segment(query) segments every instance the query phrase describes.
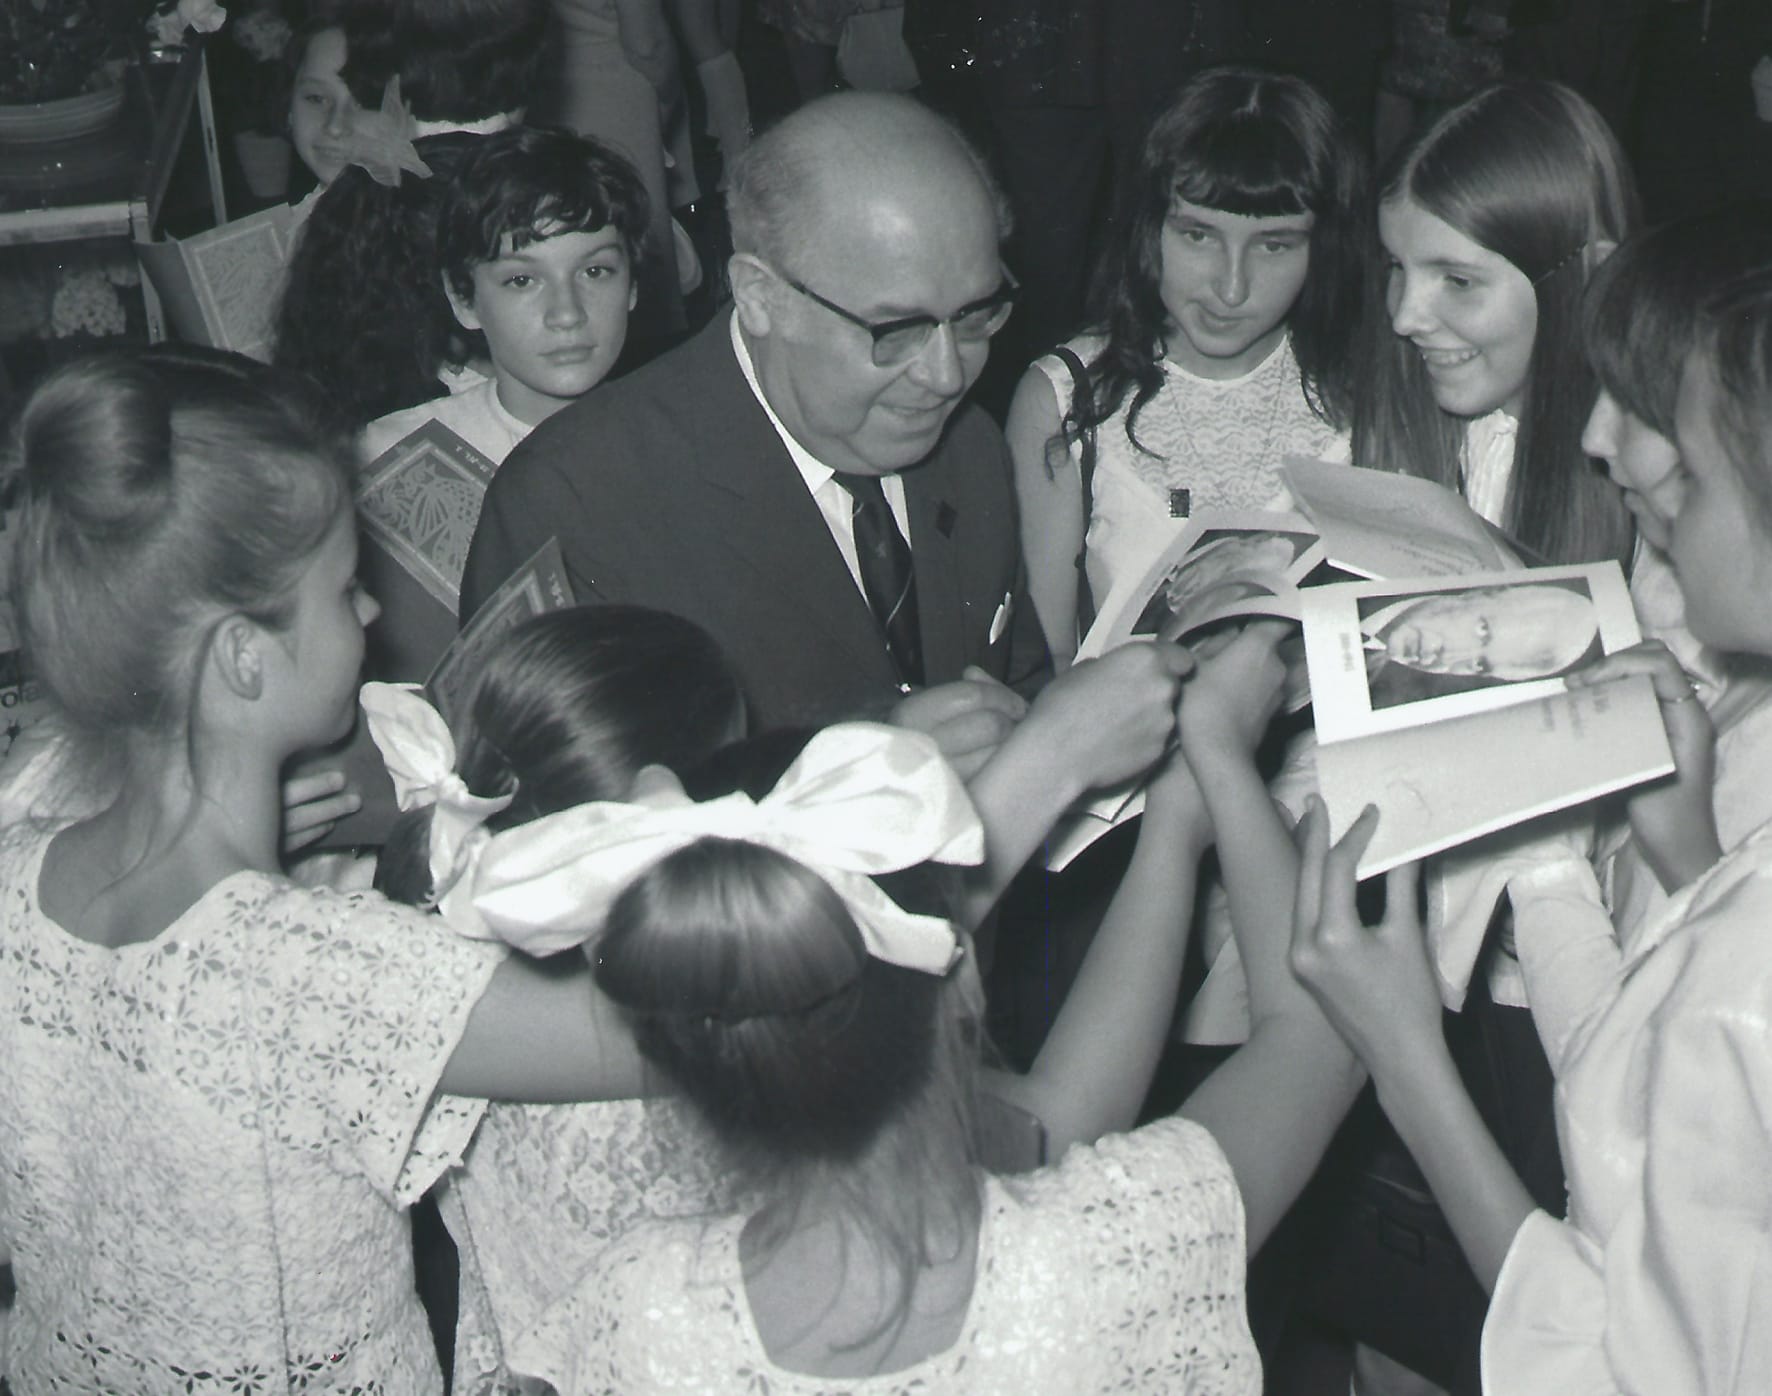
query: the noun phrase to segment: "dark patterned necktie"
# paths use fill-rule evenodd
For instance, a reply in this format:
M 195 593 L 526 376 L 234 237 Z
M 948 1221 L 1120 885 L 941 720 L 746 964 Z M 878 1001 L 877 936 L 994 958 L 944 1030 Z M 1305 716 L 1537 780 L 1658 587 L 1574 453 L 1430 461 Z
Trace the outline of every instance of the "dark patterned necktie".
M 884 636 L 887 650 L 903 683 L 920 687 L 924 681 L 918 606 L 911 550 L 897 526 L 877 476 L 836 474 L 834 480 L 853 500 L 853 530 L 864 594 Z

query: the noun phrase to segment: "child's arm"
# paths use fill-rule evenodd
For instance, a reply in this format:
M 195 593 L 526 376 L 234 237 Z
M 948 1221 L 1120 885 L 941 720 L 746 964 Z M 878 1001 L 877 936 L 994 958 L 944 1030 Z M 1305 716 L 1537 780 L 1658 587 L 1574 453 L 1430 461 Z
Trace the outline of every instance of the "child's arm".
M 1036 1061 L 1026 1075 L 986 1070 L 982 1083 L 988 1092 L 1038 1117 L 1045 1129 L 1049 1158 L 1055 1162 L 1070 1145 L 1131 1128 L 1145 1097 L 1172 1020 L 1192 916 L 1197 865 L 1212 836 L 1205 804 L 1184 761 L 1176 754 L 1153 781 L 1133 858 Z
M 1389 879 L 1385 917 L 1377 927 L 1363 927 L 1354 906 L 1355 865 L 1377 821 L 1370 808 L 1331 851 L 1320 802 L 1310 812 L 1300 882 L 1292 959 L 1297 971 L 1372 1074 L 1383 1107 L 1429 1183 L 1481 1285 L 1490 1291 L 1517 1231 L 1536 1206 L 1480 1118 L 1459 1077 L 1443 1038 L 1440 1004 L 1416 907 L 1415 869 L 1400 870 Z
M 1021 537 L 1030 594 L 1056 669 L 1062 671 L 1071 661 L 1077 649 L 1077 558 L 1082 549 L 1087 523 L 1083 516 L 1080 481 L 1067 453 L 1056 456 L 1061 468 L 1055 470 L 1048 465 L 1047 449 L 1061 426 L 1057 396 L 1044 371 L 1033 366 L 1024 373 L 1013 400 L 1004 430 L 1011 455 L 1019 507 Z
M 1208 682 L 1189 694 L 1181 713 L 1182 748 L 1205 794 L 1214 825 L 1232 926 L 1249 987 L 1252 1027 L 1248 1041 L 1194 1091 L 1178 1113 L 1209 1128 L 1230 1163 L 1244 1200 L 1249 1250 L 1256 1251 L 1308 1179 L 1364 1079 L 1351 1053 L 1293 977 L 1287 959 L 1299 860 L 1291 836 L 1250 755 L 1260 733 L 1252 694 L 1281 691 L 1285 666 L 1275 649 L 1286 628 L 1262 621 L 1249 626 L 1214 660 Z
M 988 1073 L 987 1089 L 1039 1117 L 1046 1128 L 1050 1156 L 1056 1160 L 1070 1144 L 1132 1127 L 1144 1098 L 1171 1022 L 1193 912 L 1199 859 L 1214 837 L 1211 819 L 1193 769 L 1175 752 L 1152 781 L 1134 856 L 1039 1056 L 1026 1077 Z M 1182 690 L 1181 712 L 1213 685 L 1237 685 L 1241 727 L 1222 733 L 1248 760 L 1278 705 L 1283 670 L 1275 664 L 1264 685 L 1240 663 L 1242 652 L 1232 647 L 1205 661 Z M 1161 656 L 1172 646 L 1134 646 L 1069 672 L 1053 688 L 1124 654 L 1152 650 Z
M 496 969 L 473 1011 L 440 1079 L 439 1090 L 447 1094 L 532 1102 L 561 1102 L 632 1098 L 643 1093 L 642 1059 L 618 1011 L 597 991 L 584 956 L 570 953 L 542 963 L 514 953 Z
M 968 779 L 968 789 L 986 831 L 986 862 L 965 872 L 959 916 L 964 923 L 976 926 L 1044 840 L 1058 818 L 1089 790 L 1128 779 L 1152 767 L 1162 756 L 1172 736 L 1180 680 L 1193 666 L 1188 652 L 1173 645 L 1131 645 L 1068 670 L 1046 686 L 985 765 Z

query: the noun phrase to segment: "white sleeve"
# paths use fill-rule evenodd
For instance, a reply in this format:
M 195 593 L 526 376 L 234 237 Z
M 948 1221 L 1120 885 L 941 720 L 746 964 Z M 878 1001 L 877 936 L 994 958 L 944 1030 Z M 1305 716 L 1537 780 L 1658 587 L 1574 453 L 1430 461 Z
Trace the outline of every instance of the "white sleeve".
M 1642 1030 L 1640 1099 L 1643 1161 L 1640 1190 L 1626 1202 L 1602 1243 L 1538 1213 L 1521 1228 L 1498 1279 L 1483 1340 L 1485 1389 L 1496 1392 L 1627 1393 L 1631 1396 L 1736 1396 L 1764 1390 L 1772 1364 L 1772 1156 L 1772 949 L 1764 934 L 1772 899 L 1767 879 L 1758 876 L 1737 886 L 1668 941 L 1656 954 L 1680 955 L 1673 984 Z M 1612 1143 L 1619 1148 L 1637 1147 L 1627 1128 Z
M 1574 858 L 1528 867 L 1509 878 L 1508 889 L 1513 908 L 1515 944 L 1535 1025 L 1554 1074 L 1560 1076 L 1579 1028 L 1614 999 L 1623 958 L 1592 866 Z

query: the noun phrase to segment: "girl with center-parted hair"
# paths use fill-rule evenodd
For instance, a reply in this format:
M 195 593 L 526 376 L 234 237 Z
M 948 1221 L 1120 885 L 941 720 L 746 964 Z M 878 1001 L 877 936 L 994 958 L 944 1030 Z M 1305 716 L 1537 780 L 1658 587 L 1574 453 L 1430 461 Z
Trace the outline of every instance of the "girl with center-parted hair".
M 797 750 L 771 737 L 723 751 L 682 786 L 646 772 L 628 804 L 583 807 L 474 899 L 516 907 L 555 877 L 607 910 L 598 936 L 501 919 L 498 932 L 523 945 L 584 941 L 603 991 L 622 1006 L 649 1061 L 682 1095 L 747 1192 L 746 1202 L 719 1215 L 643 1223 L 614 1245 L 512 1353 L 515 1369 L 565 1392 L 731 1391 L 748 1385 L 784 1393 L 936 1390 L 1258 1392 L 1262 1378 L 1241 1305 L 1244 1265 L 1304 1182 L 1356 1085 L 1344 1051 L 1283 963 L 1292 846 L 1249 756 L 1276 703 L 1282 674 L 1272 626 L 1248 630 L 1190 678 L 1179 709 L 1181 751 L 1156 778 L 1126 901 L 1145 906 L 1161 868 L 1192 867 L 1209 813 L 1244 938 L 1257 1023 L 1249 1044 L 1193 1095 L 1179 1118 L 1055 1150 L 1052 1166 L 1010 1179 L 981 1170 L 973 1139 L 979 1090 L 1001 1088 L 979 1068 L 980 992 L 966 943 L 924 888 L 937 864 L 976 859 L 982 833 L 962 791 L 922 737 L 857 724 L 825 729 Z M 1099 1089 L 1122 1081 L 1121 1017 L 1140 1003 L 1152 960 L 1099 942 L 1044 1052 L 1080 1056 Z
M 1389 271 L 1383 283 L 1388 324 L 1374 318 L 1354 415 L 1353 458 L 1357 464 L 1418 475 L 1459 491 L 1474 509 L 1547 564 L 1630 558 L 1631 528 L 1618 497 L 1582 451 L 1580 437 L 1595 390 L 1580 338 L 1580 305 L 1587 274 L 1639 219 L 1634 181 L 1614 135 L 1585 99 L 1555 83 L 1521 79 L 1484 88 L 1439 118 L 1396 155 L 1382 179 L 1377 225 Z
M 1518 79 L 1483 88 L 1427 125 L 1381 172 L 1378 230 L 1385 262 L 1384 311 L 1366 321 L 1352 438 L 1355 464 L 1421 476 L 1460 493 L 1475 512 L 1507 533 L 1529 559 L 1551 564 L 1632 559 L 1632 526 L 1617 492 L 1581 447 L 1581 433 L 1596 390 L 1581 338 L 1581 298 L 1588 274 L 1638 221 L 1635 186 L 1615 136 L 1584 98 L 1556 83 Z M 1376 1112 L 1358 1111 L 1335 1176 L 1346 1180 L 1322 1201 L 1326 1237 L 1305 1300 L 1323 1323 L 1361 1339 L 1360 1390 L 1386 1391 L 1383 1355 L 1460 1394 L 1475 1389 L 1484 1293 L 1468 1272 L 1415 1165 Z M 1548 1200 L 1562 1192 L 1550 1100 L 1551 1077 L 1525 1005 L 1518 964 L 1507 951 L 1504 860 L 1515 837 L 1507 832 L 1434 857 L 1427 867 L 1429 931 L 1457 1011 L 1446 1020 L 1468 1087 L 1484 1104 L 1510 1157 L 1537 1195 Z
M 629 1040 L 596 1006 L 586 976 L 546 976 L 498 947 L 468 943 L 379 896 L 298 888 L 279 873 L 280 769 L 294 752 L 336 740 L 353 724 L 369 599 L 357 588 L 350 461 L 315 428 L 315 404 L 262 366 L 142 355 L 80 362 L 49 376 L 22 404 L 11 448 L 21 496 L 11 585 L 28 664 L 104 794 L 75 817 L 18 823 L 0 836 L 0 1055 L 0 1220 L 18 1285 L 3 1374 L 15 1393 L 63 1390 L 232 1392 L 258 1388 L 363 1389 L 428 1396 L 443 1384 L 416 1294 L 404 1208 L 461 1153 L 487 1097 L 546 1100 L 634 1094 L 641 1079 Z
M 1090 330 L 1034 364 L 1021 381 L 1008 422 L 1032 597 L 1054 657 L 1068 661 L 1089 618 L 1080 614 L 1078 566 L 1097 606 L 1120 576 L 1139 574 L 1195 513 L 1205 509 L 1262 509 L 1282 497 L 1278 468 L 1286 453 L 1345 459 L 1352 412 L 1350 381 L 1370 225 L 1367 163 L 1322 97 L 1300 78 L 1222 67 L 1190 79 L 1145 139 L 1132 196 L 1095 281 Z

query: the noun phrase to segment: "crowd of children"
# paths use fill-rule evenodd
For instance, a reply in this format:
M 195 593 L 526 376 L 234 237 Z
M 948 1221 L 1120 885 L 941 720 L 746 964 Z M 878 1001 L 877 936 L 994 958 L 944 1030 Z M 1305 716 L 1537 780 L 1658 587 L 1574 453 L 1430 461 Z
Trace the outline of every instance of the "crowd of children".
M 721 645 L 690 620 L 635 605 L 565 606 L 514 625 L 482 652 L 448 721 L 412 683 L 362 683 L 371 626 L 377 679 L 422 680 L 439 653 L 359 585 L 356 486 L 364 466 L 435 422 L 498 467 L 531 431 L 617 371 L 668 233 L 651 174 L 598 139 L 523 123 L 544 5 L 502 0 L 476 6 L 314 5 L 291 53 L 291 135 L 319 183 L 287 281 L 274 366 L 185 345 L 77 361 L 45 377 L 12 414 L 11 604 L 52 718 L 0 770 L 0 1236 L 16 1282 L 0 1362 L 12 1392 L 622 1392 L 1259 1392 L 1264 1378 L 1246 1279 L 1370 1080 L 1488 1301 L 1430 1376 L 1464 1391 L 1479 1339 L 1484 1392 L 1749 1392 L 1772 1366 L 1763 1160 L 1772 1144 L 1772 975 L 1759 916 L 1772 876 L 1763 771 L 1772 631 L 1772 207 L 1737 206 L 1642 231 L 1630 168 L 1602 118 L 1573 91 L 1545 81 L 1491 85 L 1429 121 L 1371 180 L 1365 153 L 1302 79 L 1230 67 L 1194 77 L 1151 129 L 1079 333 L 1027 367 L 1006 423 L 1028 587 L 1054 670 L 1035 696 L 1003 699 L 1009 736 L 956 767 L 925 732 L 882 720 L 756 731 Z M 1280 779 L 1260 753 L 1282 719 L 1285 623 L 1075 660 L 1092 608 L 1202 510 L 1290 508 L 1277 463 L 1293 453 L 1441 482 L 1537 561 L 1623 563 L 1649 639 L 1570 678 L 1575 687 L 1649 676 L 1678 770 L 1621 803 L 1391 872 L 1376 916 L 1354 880 L 1376 810 L 1334 842 L 1296 724 Z M 1009 1069 L 984 1031 L 992 908 L 1076 796 L 1141 778 L 1143 820 L 1076 976 L 1027 1070 Z M 1567 1206 L 1552 1206 L 1448 1046 L 1421 886 L 1482 876 L 1507 889 L 1511 924 L 1482 973 L 1519 1030 L 1491 1050 L 1544 1050 Z M 1144 1116 L 1196 938 L 1240 973 L 1243 1030 L 1172 1115 Z M 401 808 L 340 888 L 294 866 L 346 805 L 335 773 L 292 764 L 353 737 L 376 746 Z M 915 303 L 875 325 L 794 281 L 791 289 L 874 337 L 921 333 L 912 356 L 976 351 L 1002 323 L 1013 282 L 942 321 Z M 459 1273 L 426 1312 L 406 1212 L 428 1195 L 448 1229 Z M 713 100 L 730 57 L 714 6 L 684 5 Z M 1379 1396 L 1402 1370 L 1374 1349 L 1357 1389 Z M 727 101 L 722 152 L 740 162 L 749 130 Z M 580 0 L 581 41 L 607 16 Z

